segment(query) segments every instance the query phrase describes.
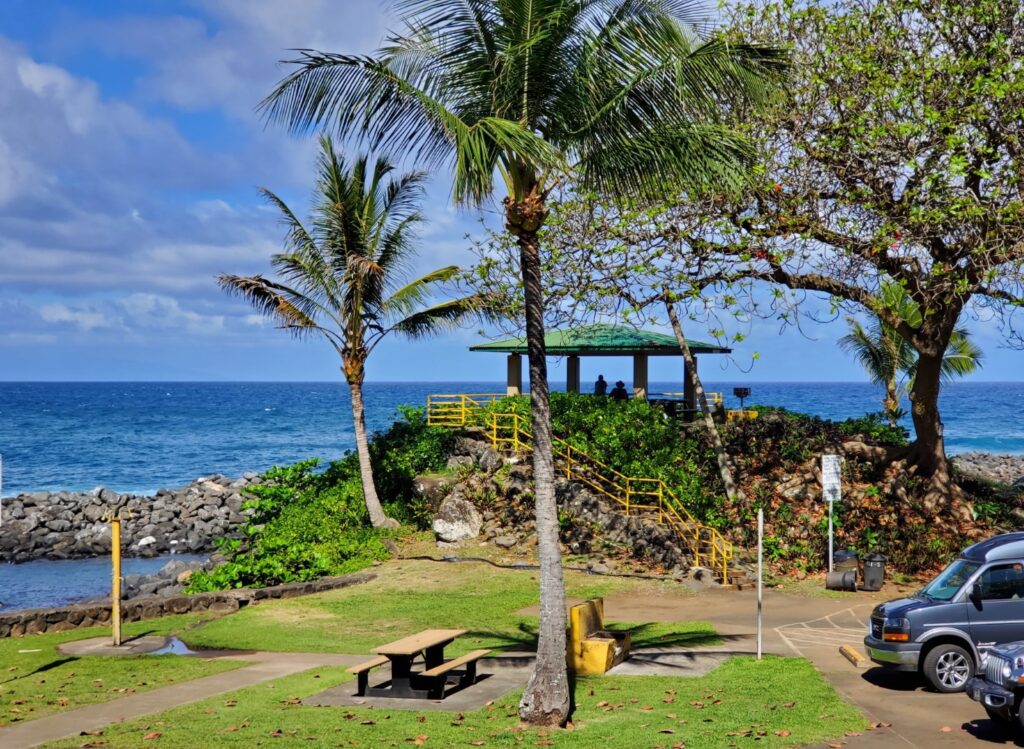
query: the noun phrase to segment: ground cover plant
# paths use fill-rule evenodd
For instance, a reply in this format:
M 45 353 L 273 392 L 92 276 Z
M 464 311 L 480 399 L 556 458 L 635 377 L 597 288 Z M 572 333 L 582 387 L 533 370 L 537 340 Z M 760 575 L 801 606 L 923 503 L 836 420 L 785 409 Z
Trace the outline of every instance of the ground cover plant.
M 78 657 L 64 655 L 56 649 L 62 643 L 110 634 L 109 628 L 89 628 L 65 632 L 1 639 L 0 645 L 0 727 L 30 720 L 92 704 L 109 701 L 134 693 L 141 692 L 237 668 L 246 664 L 239 661 L 209 660 L 197 657 L 161 656 L 117 657 Z M 123 633 L 126 638 L 144 634 L 167 634 L 184 630 L 202 620 L 195 614 L 124 624 Z
M 277 584 L 348 573 L 387 557 L 388 530 L 371 528 L 363 496 L 363 484 L 358 456 L 352 453 L 321 471 L 319 461 L 311 460 L 287 467 L 276 467 L 264 474 L 264 484 L 248 488 L 244 507 L 252 513 L 240 529 L 241 539 L 223 541 L 221 549 L 230 559 L 210 572 L 197 572 L 190 581 L 190 592 Z M 428 427 L 420 410 L 405 409 L 402 417 L 370 442 L 369 450 L 384 508 L 388 515 L 413 525 L 426 522 L 426 511 L 413 492 L 412 483 L 416 474 L 443 469 L 454 435 L 450 430 Z
M 235 648 L 280 651 L 366 653 L 376 646 L 428 628 L 455 628 L 469 630 L 445 651 L 455 656 L 477 648 L 532 650 L 537 640 L 537 617 L 518 612 L 536 603 L 537 571 L 497 569 L 482 563 L 450 563 L 407 560 L 377 568 L 380 577 L 370 583 L 315 595 L 261 603 L 184 634 L 188 644 L 211 648 Z M 617 623 L 633 631 L 636 646 L 695 646 L 716 644 L 720 641 L 706 622 L 678 623 Z M 582 599 L 642 587 L 634 580 L 567 572 L 568 595 Z M 668 587 L 672 583 L 649 583 Z
M 528 728 L 520 724 L 516 708 L 521 693 L 514 692 L 477 711 L 458 713 L 346 707 L 302 706 L 301 700 L 352 679 L 341 667 L 316 669 L 140 719 L 106 727 L 101 734 L 85 741 L 80 736 L 46 745 L 49 749 L 162 747 L 166 749 L 202 749 L 206 747 L 339 747 L 474 746 L 491 747 L 546 746 L 580 749 L 605 749 L 609 746 L 709 749 L 732 746 L 791 747 L 812 744 L 865 730 L 868 724 L 855 708 L 843 702 L 806 660 L 769 657 L 760 663 L 746 657 L 733 659 L 701 678 L 610 676 L 579 679 L 575 691 L 575 709 L 570 730 Z

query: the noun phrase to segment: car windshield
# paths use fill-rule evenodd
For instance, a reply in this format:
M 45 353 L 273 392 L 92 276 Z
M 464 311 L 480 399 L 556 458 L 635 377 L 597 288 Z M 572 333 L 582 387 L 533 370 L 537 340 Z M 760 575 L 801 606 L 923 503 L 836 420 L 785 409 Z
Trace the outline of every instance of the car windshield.
M 943 572 L 922 589 L 922 593 L 931 598 L 942 601 L 949 601 L 963 585 L 979 568 L 981 564 L 963 559 L 958 559 L 947 567 Z

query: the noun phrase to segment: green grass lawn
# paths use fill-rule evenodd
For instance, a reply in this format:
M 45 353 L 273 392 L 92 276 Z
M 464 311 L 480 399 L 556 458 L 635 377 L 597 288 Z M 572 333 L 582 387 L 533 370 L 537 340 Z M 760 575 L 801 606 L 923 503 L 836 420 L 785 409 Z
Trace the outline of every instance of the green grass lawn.
M 379 568 L 381 577 L 367 584 L 311 596 L 265 602 L 212 622 L 183 636 L 189 644 L 210 648 L 234 648 L 286 651 L 366 653 L 376 646 L 428 628 L 453 628 L 469 630 L 445 651 L 454 656 L 477 648 L 506 649 L 532 648 L 536 638 L 537 618 L 515 613 L 537 602 L 537 572 L 504 570 L 481 564 L 443 564 L 409 560 Z M 634 647 L 711 645 L 721 642 L 706 622 L 666 623 L 622 623 L 616 625 L 632 629 Z M 565 575 L 569 596 L 588 598 L 641 587 L 636 580 L 591 576 L 570 572 Z M 648 583 L 652 591 L 671 583 Z
M 299 700 L 350 679 L 340 667 L 314 670 L 130 722 L 108 726 L 100 736 L 72 738 L 45 746 L 64 749 L 86 747 L 196 749 L 207 747 L 365 747 L 548 746 L 593 749 L 684 746 L 688 749 L 753 746 L 788 747 L 810 744 L 864 730 L 868 723 L 855 709 L 842 701 L 806 660 L 771 658 L 759 663 L 749 658 L 736 658 L 701 678 L 647 677 L 596 677 L 579 680 L 576 691 L 572 730 L 535 730 L 521 726 L 516 711 L 519 693 L 513 693 L 480 710 L 463 714 L 346 707 L 306 707 Z
M 52 634 L 0 639 L 0 727 L 91 704 L 109 701 L 133 692 L 140 692 L 236 668 L 243 663 L 170 656 L 104 657 L 75 657 L 62 654 L 56 649 L 61 643 L 109 634 L 109 629 L 92 628 Z M 124 637 L 146 634 L 165 634 L 184 630 L 200 621 L 198 616 L 186 615 L 128 624 L 123 626 Z

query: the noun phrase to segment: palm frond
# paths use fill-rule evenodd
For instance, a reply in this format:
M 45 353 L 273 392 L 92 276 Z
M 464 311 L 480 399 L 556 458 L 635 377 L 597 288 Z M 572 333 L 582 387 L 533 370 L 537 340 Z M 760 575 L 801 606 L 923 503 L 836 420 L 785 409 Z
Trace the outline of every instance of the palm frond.
M 283 327 L 300 336 L 323 330 L 317 319 L 317 313 L 322 310 L 317 303 L 293 289 L 259 275 L 246 277 L 221 273 L 217 278 L 219 286 L 230 294 L 244 298 L 262 315 L 276 321 Z
M 421 338 L 439 334 L 457 327 L 470 319 L 493 319 L 497 313 L 490 297 L 483 295 L 474 295 L 464 298 L 442 302 L 412 314 L 393 325 L 390 330 L 408 338 Z
M 838 344 L 841 350 L 854 356 L 868 375 L 872 382 L 878 384 L 886 384 L 897 377 L 898 365 L 891 348 L 886 345 L 880 326 L 875 326 L 869 331 L 853 318 L 846 318 L 850 328 L 850 333 L 840 338 Z
M 982 367 L 983 354 L 980 348 L 971 340 L 969 332 L 963 328 L 958 328 L 952 333 L 941 367 L 941 378 L 947 382 L 961 378 L 973 373 Z
M 394 291 L 381 305 L 381 313 L 391 318 L 410 314 L 413 309 L 426 303 L 435 291 L 434 285 L 450 281 L 460 273 L 460 268 L 456 266 L 447 266 L 430 272 L 407 283 Z

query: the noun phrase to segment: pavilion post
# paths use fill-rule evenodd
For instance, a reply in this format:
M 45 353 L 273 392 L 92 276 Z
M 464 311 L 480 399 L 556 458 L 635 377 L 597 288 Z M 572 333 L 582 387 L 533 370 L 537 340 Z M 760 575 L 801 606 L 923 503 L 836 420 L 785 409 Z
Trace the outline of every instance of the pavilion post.
M 571 355 L 567 359 L 567 392 L 576 393 L 580 393 L 580 361 L 579 356 Z
M 522 356 L 516 353 L 508 354 L 507 361 L 507 389 L 506 394 L 509 396 L 516 396 L 522 394 Z
M 648 356 L 645 354 L 634 354 L 633 359 L 633 381 L 634 397 L 646 399 L 648 395 Z
M 694 380 L 684 361 L 684 406 L 688 414 L 693 414 L 696 410 L 696 392 L 694 384 Z M 696 371 L 698 359 L 696 355 L 693 356 L 694 368 Z

